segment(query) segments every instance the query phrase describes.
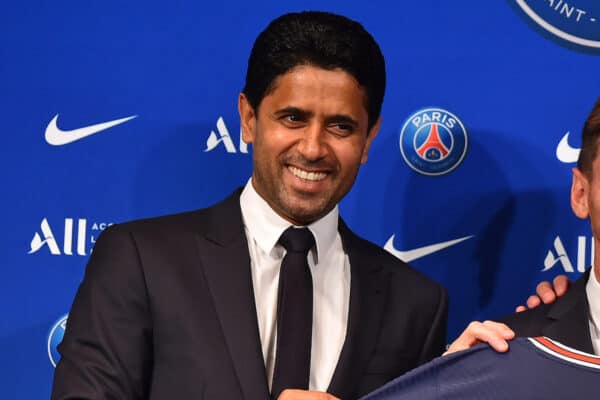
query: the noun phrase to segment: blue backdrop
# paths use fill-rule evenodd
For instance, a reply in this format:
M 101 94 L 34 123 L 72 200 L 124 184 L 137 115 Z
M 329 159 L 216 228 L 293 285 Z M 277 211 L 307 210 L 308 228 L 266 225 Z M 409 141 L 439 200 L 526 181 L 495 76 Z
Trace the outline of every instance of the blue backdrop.
M 0 146 L 0 169 L 3 179 L 0 300 L 0 346 L 4 360 L 0 377 L 4 399 L 37 399 L 49 397 L 56 345 L 64 328 L 60 318 L 67 314 L 95 239 L 109 223 L 205 207 L 226 196 L 251 175 L 251 148 L 241 143 L 236 98 L 243 84 L 246 62 L 254 37 L 275 17 L 287 11 L 315 9 L 337 12 L 361 21 L 379 42 L 386 57 L 388 78 L 381 131 L 351 193 L 341 202 L 341 214 L 357 233 L 411 261 L 412 265 L 447 286 L 451 298 L 449 340 L 469 321 L 508 314 L 531 293 L 536 282 L 567 272 L 574 280 L 591 261 L 591 238 L 587 222 L 574 218 L 569 205 L 570 178 L 584 120 L 600 91 L 600 2 L 589 0 L 442 1 L 438 0 L 370 2 L 326 1 L 248 2 L 140 1 L 30 1 L 4 3 L 0 15 L 0 111 L 4 144 Z M 86 127 L 114 120 L 113 126 Z M 453 117 L 452 128 L 441 119 Z

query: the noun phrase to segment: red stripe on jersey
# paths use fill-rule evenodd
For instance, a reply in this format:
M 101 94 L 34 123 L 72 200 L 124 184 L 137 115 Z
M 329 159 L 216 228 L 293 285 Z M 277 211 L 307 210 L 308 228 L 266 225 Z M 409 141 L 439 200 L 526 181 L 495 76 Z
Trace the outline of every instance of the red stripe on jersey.
M 571 351 L 559 346 L 547 338 L 542 336 L 538 337 L 532 338 L 544 346 L 553 351 L 566 357 L 600 366 L 600 357 L 593 357 Z

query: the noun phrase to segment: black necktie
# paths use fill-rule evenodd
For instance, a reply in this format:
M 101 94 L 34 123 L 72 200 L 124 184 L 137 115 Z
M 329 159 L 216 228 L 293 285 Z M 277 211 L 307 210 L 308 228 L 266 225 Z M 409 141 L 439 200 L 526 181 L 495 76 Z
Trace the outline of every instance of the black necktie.
M 287 251 L 283 259 L 280 270 L 277 311 L 277 337 L 276 354 L 272 388 L 272 399 L 276 400 L 284 389 L 302 389 L 307 390 L 309 381 L 312 331 L 312 310 L 313 302 L 312 277 L 307 261 L 308 250 L 313 247 L 315 242 L 312 233 L 306 228 L 298 228 L 290 227 L 281 235 L 279 242 Z

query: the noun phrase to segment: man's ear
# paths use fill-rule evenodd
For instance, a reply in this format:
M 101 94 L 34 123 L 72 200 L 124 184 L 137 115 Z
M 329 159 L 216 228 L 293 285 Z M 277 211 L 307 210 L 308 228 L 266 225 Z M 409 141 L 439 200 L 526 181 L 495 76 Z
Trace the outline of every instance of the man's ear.
M 249 144 L 254 142 L 255 137 L 256 123 L 256 116 L 254 108 L 252 107 L 244 93 L 240 93 L 238 100 L 238 108 L 242 130 L 242 139 L 245 143 Z
M 572 171 L 573 176 L 571 190 L 571 206 L 573 211 L 577 217 L 584 219 L 589 216 L 589 197 L 590 183 L 588 178 L 582 171 L 577 168 L 573 168 Z
M 375 123 L 371 128 L 368 133 L 366 140 L 365 145 L 362 152 L 361 159 L 361 164 L 365 164 L 367 162 L 368 158 L 368 154 L 372 143 L 379 131 L 381 122 L 381 117 L 378 117 L 377 121 Z

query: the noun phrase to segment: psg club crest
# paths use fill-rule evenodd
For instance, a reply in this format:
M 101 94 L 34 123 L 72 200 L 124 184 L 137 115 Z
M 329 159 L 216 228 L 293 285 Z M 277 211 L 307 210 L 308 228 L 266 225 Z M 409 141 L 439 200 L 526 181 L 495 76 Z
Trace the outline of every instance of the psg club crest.
M 52 327 L 48 336 L 47 349 L 49 358 L 51 363 L 55 368 L 60 358 L 60 354 L 57 349 L 58 345 L 61 343 L 64 336 L 65 331 L 67 322 L 68 314 L 60 318 Z
M 400 135 L 400 149 L 405 162 L 415 171 L 423 175 L 434 176 L 447 174 L 456 168 L 462 161 L 466 155 L 468 144 L 467 132 L 463 124 L 457 116 L 446 110 L 439 108 L 426 108 L 415 112 L 408 117 L 402 127 Z
M 538 0 L 515 0 L 519 8 L 526 14 L 528 18 L 545 31 L 550 33 L 552 37 L 572 45 L 596 52 L 600 51 L 600 1 L 596 0 L 546 0 L 542 1 Z

